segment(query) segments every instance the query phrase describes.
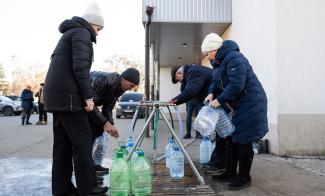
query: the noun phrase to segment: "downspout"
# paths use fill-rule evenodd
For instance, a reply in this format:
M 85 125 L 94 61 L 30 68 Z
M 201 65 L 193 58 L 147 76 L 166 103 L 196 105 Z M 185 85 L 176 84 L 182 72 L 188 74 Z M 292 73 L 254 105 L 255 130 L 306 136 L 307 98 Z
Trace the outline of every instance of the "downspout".
M 153 11 L 153 7 L 149 6 L 146 6 L 146 9 L 147 21 L 145 25 L 145 34 L 146 32 L 145 39 L 145 97 L 146 101 L 149 101 L 150 97 L 149 93 L 150 89 L 150 30 L 151 18 Z M 145 121 L 147 121 L 149 115 L 148 106 L 145 111 Z M 146 137 L 149 137 L 149 125 L 146 130 Z

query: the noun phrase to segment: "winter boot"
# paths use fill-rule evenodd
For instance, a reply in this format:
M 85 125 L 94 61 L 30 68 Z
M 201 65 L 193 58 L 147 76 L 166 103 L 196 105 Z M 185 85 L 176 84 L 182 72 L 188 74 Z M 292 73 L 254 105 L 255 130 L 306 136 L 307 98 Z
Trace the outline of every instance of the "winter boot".
M 228 186 L 229 189 L 232 190 L 239 190 L 247 188 L 252 185 L 251 177 L 249 176 L 237 176 Z
M 95 169 L 97 176 L 103 176 L 109 174 L 109 168 L 102 167 L 101 165 L 95 165 Z
M 29 122 L 29 120 L 30 116 L 27 116 L 26 119 L 26 125 L 31 125 L 33 124 Z

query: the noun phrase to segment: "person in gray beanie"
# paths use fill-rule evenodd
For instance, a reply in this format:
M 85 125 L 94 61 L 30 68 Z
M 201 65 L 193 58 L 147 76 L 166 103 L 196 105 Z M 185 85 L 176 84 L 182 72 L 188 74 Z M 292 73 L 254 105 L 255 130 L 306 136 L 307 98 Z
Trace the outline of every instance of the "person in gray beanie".
M 55 48 L 51 56 L 51 61 L 44 85 L 43 93 L 45 110 L 53 113 L 53 134 L 54 138 L 53 147 L 52 182 L 52 195 L 78 195 L 101 194 L 107 192 L 108 187 L 98 187 L 92 156 L 92 134 L 87 114 L 94 109 L 93 95 L 90 77 L 90 71 L 93 60 L 93 42 L 96 43 L 96 37 L 98 33 L 104 26 L 104 21 L 97 4 L 91 4 L 86 10 L 82 17 L 75 16 L 70 19 L 64 21 L 59 25 L 59 30 L 62 35 Z M 73 169 L 75 173 L 77 189 L 72 182 Z

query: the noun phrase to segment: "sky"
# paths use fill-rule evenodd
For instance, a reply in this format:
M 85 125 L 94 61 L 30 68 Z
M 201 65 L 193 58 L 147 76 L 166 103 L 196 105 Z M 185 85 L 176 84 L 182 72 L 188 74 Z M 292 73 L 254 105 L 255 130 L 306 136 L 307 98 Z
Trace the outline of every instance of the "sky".
M 13 64 L 37 64 L 48 68 L 50 61 L 50 57 L 61 35 L 58 29 L 59 24 L 65 19 L 69 19 L 73 16 L 81 16 L 88 4 L 95 1 L 91 0 L 19 0 L 1 1 L 0 12 L 0 22 L 1 26 L 0 37 L 0 61 L 4 66 L 7 76 L 11 72 Z M 94 49 L 95 53 L 94 58 L 93 68 L 99 70 L 104 59 L 114 54 L 124 54 L 141 60 L 144 59 L 144 40 L 145 36 L 142 21 L 142 0 L 95 0 L 99 5 L 105 21 L 105 26 L 103 30 L 98 33 L 96 46 L 94 43 Z

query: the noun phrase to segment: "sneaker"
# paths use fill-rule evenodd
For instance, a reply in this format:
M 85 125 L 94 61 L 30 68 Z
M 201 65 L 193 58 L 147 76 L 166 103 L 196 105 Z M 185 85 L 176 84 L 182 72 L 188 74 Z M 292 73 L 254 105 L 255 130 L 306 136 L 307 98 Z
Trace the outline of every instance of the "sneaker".
M 190 139 L 191 138 L 191 134 L 186 133 L 183 137 L 183 139 Z
M 101 195 L 105 194 L 108 190 L 108 187 L 107 186 L 101 187 L 97 186 L 97 187 L 92 190 L 92 191 L 85 195 L 88 195 L 86 196 L 95 195 Z
M 37 123 L 36 121 L 36 125 L 42 125 L 44 123 L 42 121 L 38 121 Z
M 212 175 L 212 179 L 213 179 L 220 182 L 227 182 L 231 181 L 237 176 L 236 172 L 230 172 L 226 170 L 225 171 L 217 175 Z
M 26 122 L 26 125 L 32 125 L 32 123 L 28 122 Z
M 101 165 L 95 165 L 95 170 L 97 175 L 100 176 L 106 175 L 109 174 L 109 168 L 102 167 Z
M 42 125 L 47 125 L 47 121 L 42 121 Z
M 228 186 L 229 189 L 232 190 L 239 190 L 244 189 L 250 187 L 252 183 L 251 178 L 250 176 L 243 177 L 241 176 L 237 176 L 236 178 L 232 180 L 230 184 Z

